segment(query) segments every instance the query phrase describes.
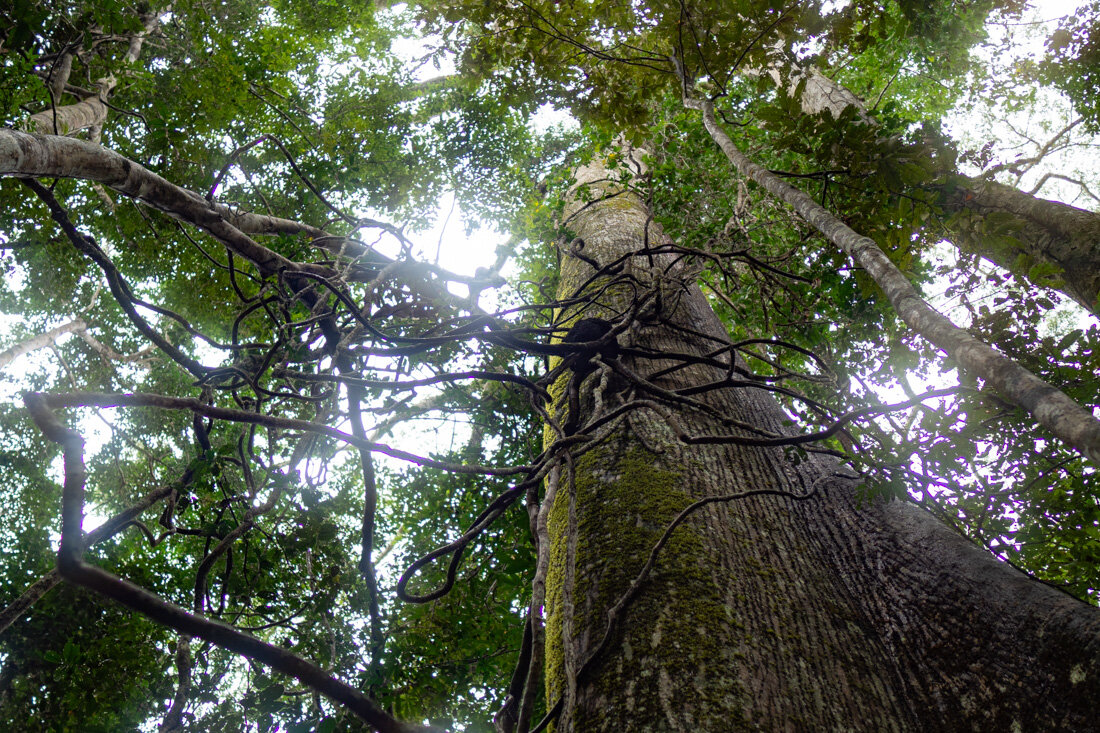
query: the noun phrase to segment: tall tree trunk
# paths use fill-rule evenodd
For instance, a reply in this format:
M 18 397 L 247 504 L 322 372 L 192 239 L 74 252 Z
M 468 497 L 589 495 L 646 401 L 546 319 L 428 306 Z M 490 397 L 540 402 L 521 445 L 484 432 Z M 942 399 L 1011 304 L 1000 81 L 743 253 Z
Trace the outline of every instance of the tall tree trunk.
M 738 433 L 749 439 L 762 437 L 735 424 L 778 435 L 788 433 L 789 417 L 764 390 L 744 387 L 695 393 L 698 406 L 652 406 L 631 412 L 575 463 L 575 481 L 565 471 L 550 514 L 551 566 L 547 581 L 547 695 L 557 701 L 570 686 L 567 669 L 577 670 L 574 704 L 563 711 L 563 729 L 591 731 L 810 730 L 920 731 L 941 730 L 1095 730 L 1100 723 L 1100 610 L 1036 582 L 991 557 L 911 504 L 857 501 L 858 485 L 834 459 L 767 446 L 686 443 L 682 437 Z M 580 170 L 577 181 L 601 197 L 590 203 L 573 201 L 567 224 L 584 242 L 580 255 L 563 261 L 560 295 L 574 295 L 594 272 L 587 259 L 606 264 L 628 256 L 627 271 L 639 282 L 660 286 L 659 310 L 620 334 L 625 369 L 648 376 L 668 391 L 725 380 L 727 370 L 698 363 L 672 370 L 681 359 L 642 357 L 642 351 L 701 355 L 715 352 L 729 337 L 682 263 L 638 252 L 666 240 L 636 195 L 613 191 L 600 164 Z M 701 505 L 672 532 L 637 594 L 626 603 L 603 653 L 585 664 L 604 636 L 609 611 L 626 595 L 671 521 L 694 501 L 748 492 L 756 494 Z M 594 373 L 581 383 L 581 424 L 627 399 L 625 370 L 611 378 Z M 605 290 L 599 297 L 605 315 L 624 305 Z
M 958 215 L 949 235 L 959 248 L 986 258 L 1008 271 L 1059 290 L 1094 314 L 1100 316 L 1100 214 L 1042 198 L 993 181 L 959 176 L 955 188 L 946 188 L 945 208 Z M 1007 237 L 989 236 L 983 223 L 990 214 L 1009 215 L 1013 223 Z
M 960 249 L 986 258 L 1009 272 L 1059 290 L 1094 314 L 1100 315 L 1100 214 L 1036 196 L 996 182 L 976 177 L 951 175 L 942 187 L 944 194 L 942 203 L 946 213 L 954 215 L 948 236 Z M 828 109 L 836 118 L 847 108 L 853 107 L 864 124 L 877 125 L 858 96 L 815 69 L 796 69 L 786 84 L 788 94 L 794 94 L 801 85 L 800 105 L 805 113 L 819 114 Z M 784 78 L 776 66 L 764 72 L 750 70 L 749 75 L 766 74 L 782 87 Z M 990 215 L 1002 215 L 994 225 Z

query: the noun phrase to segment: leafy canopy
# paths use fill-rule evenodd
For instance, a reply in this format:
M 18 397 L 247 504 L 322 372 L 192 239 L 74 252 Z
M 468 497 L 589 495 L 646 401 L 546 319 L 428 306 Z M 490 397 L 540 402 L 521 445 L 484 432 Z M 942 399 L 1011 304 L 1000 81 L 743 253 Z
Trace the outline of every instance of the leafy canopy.
M 917 499 L 998 554 L 1084 598 L 1100 587 L 1100 504 L 1087 485 L 1094 471 L 1016 410 L 963 377 L 956 393 L 900 411 L 877 412 L 884 389 L 910 397 L 942 377 L 938 354 L 899 322 L 873 283 L 790 213 L 732 175 L 697 119 L 682 108 L 670 53 L 716 98 L 738 143 L 878 241 L 914 281 L 955 301 L 972 329 L 1085 404 L 1097 404 L 1100 328 L 1061 315 L 1041 264 L 1025 262 L 1030 277 L 1007 273 L 940 244 L 951 228 L 972 227 L 988 239 L 1014 238 L 1013 222 L 947 212 L 959 155 L 937 122 L 981 69 L 970 53 L 990 12 L 1014 12 L 1015 3 L 728 3 L 460 2 L 421 3 L 407 16 L 354 2 L 172 3 L 134 63 L 123 58 L 147 8 L 107 1 L 65 6 L 24 3 L 0 18 L 0 115 L 14 129 L 33 113 L 76 102 L 96 79 L 116 75 L 102 145 L 235 213 L 269 214 L 306 225 L 251 233 L 273 252 L 322 269 L 262 271 L 207 231 L 90 182 L 60 179 L 39 197 L 10 177 L 2 183 L 5 344 L 15 345 L 79 316 L 86 328 L 8 369 L 2 414 L 0 576 L 6 605 L 56 564 L 60 450 L 29 419 L 17 391 L 135 393 L 185 397 L 258 416 L 253 424 L 146 404 L 118 410 L 55 409 L 89 437 L 87 508 L 99 520 L 157 493 L 151 509 L 88 549 L 88 560 L 183 607 L 208 614 L 305 659 L 370 694 L 398 719 L 480 727 L 499 706 L 520 645 L 535 556 L 524 499 L 541 475 L 456 471 L 460 467 L 530 467 L 544 454 L 544 391 L 560 362 L 523 347 L 563 336 L 553 308 L 556 260 L 548 240 L 569 238 L 556 221 L 575 165 L 611 149 L 624 133 L 653 151 L 640 190 L 665 229 L 697 262 L 700 280 L 758 378 L 789 386 L 779 397 L 801 431 L 827 428 L 848 411 L 877 409 L 817 445 L 851 458 L 875 490 Z M 0 727 L 106 731 L 150 728 L 176 711 L 191 730 L 355 730 L 362 724 L 292 678 L 206 642 L 181 643 L 177 634 L 89 592 L 64 585 L 49 592 L 0 636 Z M 413 256 L 415 232 L 432 220 L 442 191 L 452 191 L 466 211 L 513 233 L 511 243 L 480 273 L 455 275 Z M 1089 114 L 1090 25 L 1081 13 L 1054 35 L 1045 73 Z M 870 103 L 868 115 L 803 112 L 805 68 L 820 69 Z M 275 417 L 310 421 L 417 454 L 412 461 L 264 420 Z M 422 64 L 456 59 L 457 71 L 430 79 L 393 49 L 396 38 L 429 32 Z M 545 104 L 570 112 L 585 127 L 536 135 L 530 117 Z M 80 248 L 44 206 L 51 196 L 93 248 Z M 46 83 L 72 54 L 69 86 L 55 98 Z M 499 515 L 467 544 L 454 545 L 503 498 Z M 427 595 L 454 582 L 450 593 L 431 604 L 404 604 L 397 595 Z M 414 562 L 449 543 L 460 564 Z

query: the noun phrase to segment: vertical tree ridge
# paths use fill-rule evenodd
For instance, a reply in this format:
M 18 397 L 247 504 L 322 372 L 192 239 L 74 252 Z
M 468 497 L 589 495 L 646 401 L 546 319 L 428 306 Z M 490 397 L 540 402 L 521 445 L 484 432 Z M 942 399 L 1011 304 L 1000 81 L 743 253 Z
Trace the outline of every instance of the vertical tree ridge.
M 788 496 L 755 496 L 707 505 L 674 530 L 642 592 L 626 608 L 612 648 L 582 674 L 569 730 L 646 730 L 800 730 L 811 720 L 815 729 L 911 731 L 1002 728 L 1087 730 L 1097 715 L 1090 701 L 1099 691 L 1100 611 L 997 562 L 917 508 L 900 502 L 856 501 L 857 483 L 831 458 L 812 455 L 798 463 L 780 448 L 683 445 L 659 413 L 640 409 L 609 437 L 576 464 L 576 611 L 573 641 L 582 660 L 603 635 L 607 610 L 625 590 L 664 527 L 692 500 L 766 488 Z M 580 171 L 577 178 L 596 198 L 566 208 L 570 228 L 583 240 L 586 258 L 608 263 L 652 247 L 663 238 L 636 194 L 612 191 L 607 172 L 595 165 Z M 681 299 L 654 323 L 638 325 L 632 345 L 660 352 L 706 353 L 706 346 L 678 330 L 687 327 L 720 341 L 729 337 L 696 285 L 682 282 Z M 569 492 L 558 491 L 550 522 L 553 563 L 548 580 L 547 697 L 555 700 L 563 691 L 562 602 Z M 760 389 L 744 388 L 707 394 L 706 403 L 734 418 L 777 433 L 789 432 L 782 409 Z M 669 389 L 716 380 L 715 368 L 697 364 L 660 379 Z M 563 261 L 560 295 L 573 292 L 593 270 L 587 261 Z M 685 411 L 678 414 L 678 431 L 703 433 L 714 425 Z M 630 363 L 639 372 L 660 370 L 660 359 Z M 633 266 L 650 261 L 644 254 L 632 257 Z

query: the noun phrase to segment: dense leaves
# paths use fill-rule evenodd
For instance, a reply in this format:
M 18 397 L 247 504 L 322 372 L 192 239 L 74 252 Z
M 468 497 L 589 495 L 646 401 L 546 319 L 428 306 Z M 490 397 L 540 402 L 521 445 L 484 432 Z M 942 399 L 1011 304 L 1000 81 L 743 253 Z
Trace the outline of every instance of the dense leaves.
M 1085 405 L 1100 404 L 1100 328 L 1064 295 L 1063 270 L 1040 257 L 1015 254 L 1028 235 L 1020 216 L 974 209 L 958 162 L 993 155 L 955 150 L 939 119 L 985 73 L 971 50 L 991 13 L 1016 14 L 1017 3 L 745 3 L 425 2 L 412 11 L 424 26 L 370 4 L 178 2 L 162 12 L 135 60 L 124 57 L 152 9 L 123 2 L 19 4 L 0 18 L 0 118 L 8 129 L 86 98 L 109 76 L 108 115 L 102 127 L 79 132 L 223 209 L 226 222 L 246 212 L 282 218 L 246 233 L 291 264 L 266 269 L 185 216 L 83 180 L 52 179 L 36 194 L 10 176 L 1 181 L 4 345 L 13 347 L 79 317 L 85 326 L 6 368 L 0 443 L 0 604 L 10 604 L 55 564 L 61 500 L 60 449 L 28 418 L 18 391 L 140 393 L 134 405 L 93 410 L 91 396 L 52 405 L 59 418 L 86 437 L 88 528 L 155 496 L 87 550 L 87 560 L 188 610 L 214 618 L 309 661 L 367 694 L 398 719 L 477 730 L 500 708 L 520 649 L 537 553 L 531 532 L 549 437 L 542 422 L 564 399 L 549 392 L 570 352 L 552 350 L 576 304 L 554 303 L 557 260 L 548 242 L 577 246 L 558 218 L 576 165 L 600 156 L 644 197 L 725 322 L 752 379 L 772 386 L 798 432 L 828 431 L 812 448 L 842 456 L 866 476 L 867 499 L 889 495 L 917 500 L 1006 560 L 1091 602 L 1100 587 L 1100 509 L 1094 467 L 952 364 L 901 322 L 871 279 L 791 212 L 733 174 L 694 113 L 684 110 L 670 54 L 715 101 L 737 144 L 877 242 L 916 285 L 969 329 Z M 359 730 L 363 723 L 296 679 L 196 637 L 188 639 L 84 589 L 60 584 L 0 634 L 0 727 L 63 730 L 147 730 L 175 717 L 189 730 Z M 445 192 L 469 214 L 514 235 L 495 257 L 455 275 L 431 263 L 438 244 L 416 233 L 435 220 Z M 1095 126 L 1095 7 L 1067 19 L 1051 39 L 1043 71 Z M 847 88 L 863 107 L 809 109 L 810 69 Z M 624 139 L 646 144 L 648 172 L 635 181 L 616 149 Z M 583 122 L 580 130 L 531 122 L 556 108 Z M 394 41 L 426 30 L 410 61 Z M 415 596 L 451 588 L 438 602 L 403 603 L 398 591 Z M 182 409 L 166 409 L 141 393 L 191 399 Z M 955 389 L 921 403 L 917 394 L 944 385 Z M 1009 252 L 1007 271 L 979 258 Z M 68 86 L 49 87 L 69 62 Z
M 1096 101 L 1100 93 L 1100 81 L 1098 69 L 1100 64 L 1100 6 L 1094 2 L 1082 7 L 1075 13 L 1064 19 L 1057 30 L 1050 37 L 1047 44 L 1050 54 L 1043 64 L 1044 75 L 1049 82 L 1065 90 L 1094 132 L 1100 129 L 1100 111 Z

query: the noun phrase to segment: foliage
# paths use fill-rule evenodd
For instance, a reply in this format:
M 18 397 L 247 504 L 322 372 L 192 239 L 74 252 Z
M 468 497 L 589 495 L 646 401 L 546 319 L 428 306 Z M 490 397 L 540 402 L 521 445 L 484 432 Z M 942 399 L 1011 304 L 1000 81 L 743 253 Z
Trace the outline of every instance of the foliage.
M 649 3 L 432 1 L 413 9 L 440 48 L 425 48 L 423 63 L 457 57 L 458 73 L 427 80 L 393 49 L 394 40 L 417 31 L 405 17 L 362 2 L 174 3 L 136 63 L 123 64 L 124 40 L 140 29 L 138 6 L 106 0 L 79 5 L 25 3 L 0 19 L 0 116 L 13 129 L 34 113 L 77 100 L 77 89 L 53 100 L 43 80 L 65 49 L 77 49 L 70 87 L 117 75 L 102 144 L 212 203 L 303 223 L 252 237 L 289 264 L 265 269 L 186 216 L 82 181 L 61 179 L 35 193 L 9 176 L 1 184 L 3 266 L 0 311 L 16 320 L 3 336 L 10 346 L 79 315 L 89 329 L 24 362 L 5 393 L 1 429 L 0 604 L 6 605 L 55 564 L 62 451 L 29 418 L 16 392 L 138 394 L 127 407 L 107 409 L 88 396 L 50 408 L 87 438 L 87 511 L 100 521 L 162 491 L 148 509 L 87 549 L 87 560 L 184 608 L 221 620 L 364 691 L 396 718 L 477 730 L 501 705 L 522 639 L 537 552 L 530 533 L 541 483 L 554 459 L 542 421 L 562 409 L 559 377 L 578 354 L 552 347 L 563 335 L 553 240 L 574 246 L 559 216 L 576 165 L 610 153 L 612 170 L 630 179 L 615 145 L 645 141 L 648 171 L 637 189 L 693 268 L 755 380 L 773 385 L 795 428 L 832 431 L 811 447 L 842 456 L 866 475 L 870 492 L 917 500 L 998 555 L 1093 602 L 1100 584 L 1100 503 L 1088 485 L 1096 469 L 1035 426 L 1030 417 L 953 368 L 896 317 L 875 283 L 793 214 L 732 174 L 695 115 L 684 110 L 668 56 L 677 53 L 700 88 L 712 92 L 738 144 L 877 241 L 926 295 L 953 305 L 970 329 L 1083 403 L 1100 403 L 1100 329 L 1068 315 L 1041 262 L 1020 263 L 1027 279 L 942 246 L 943 232 L 968 225 L 988 240 L 1018 236 L 1014 223 L 950 211 L 958 155 L 938 121 L 961 94 L 989 13 L 1018 11 L 1017 3 L 854 3 L 828 10 L 820 3 Z M 177 712 L 190 730 L 359 730 L 361 722 L 288 675 L 194 637 L 189 649 L 173 631 L 75 586 L 61 585 L 0 636 L 0 727 L 96 730 L 148 729 Z M 442 191 L 452 192 L 465 211 L 515 234 L 490 268 L 458 275 L 417 258 L 412 233 L 429 225 Z M 1083 14 L 1053 38 L 1048 72 L 1087 111 L 1093 37 Z M 873 103 L 866 112 L 804 114 L 805 69 L 821 69 Z M 537 134 L 530 117 L 546 104 L 570 112 L 585 126 Z M 943 379 L 958 388 L 931 401 L 915 398 Z M 432 604 L 401 601 L 447 587 L 452 591 Z M 187 666 L 193 668 L 182 706 L 172 704 Z M 191 399 L 168 410 L 143 394 Z
M 1048 82 L 1061 88 L 1071 98 L 1093 132 L 1100 130 L 1100 109 L 1096 101 L 1100 94 L 1100 39 L 1100 4 L 1093 2 L 1083 6 L 1075 13 L 1065 18 L 1047 42 L 1049 54 L 1042 64 L 1042 74 Z

